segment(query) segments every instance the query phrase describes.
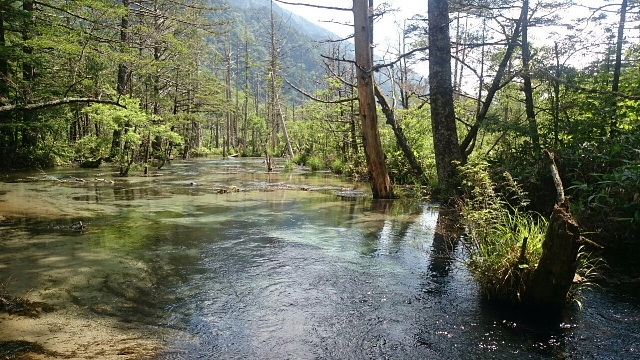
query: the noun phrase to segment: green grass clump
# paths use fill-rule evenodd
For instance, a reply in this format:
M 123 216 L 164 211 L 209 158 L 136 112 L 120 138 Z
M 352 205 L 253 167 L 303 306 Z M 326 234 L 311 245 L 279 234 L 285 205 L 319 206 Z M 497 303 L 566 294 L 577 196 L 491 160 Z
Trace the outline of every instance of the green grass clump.
M 529 279 L 542 254 L 542 246 L 548 222 L 539 214 L 522 210 L 528 202 L 524 193 L 509 174 L 504 174 L 504 183 L 499 187 L 506 190 L 508 197 L 496 191 L 497 187 L 487 170 L 489 166 L 485 163 L 462 166 L 463 185 L 465 196 L 461 204 L 463 221 L 467 229 L 469 254 L 468 267 L 480 286 L 481 292 L 489 299 L 514 303 L 520 303 Z
M 468 241 L 469 257 L 467 265 L 480 287 L 482 294 L 490 300 L 519 304 L 523 302 L 527 296 L 528 286 L 542 255 L 542 247 L 548 227 L 548 221 L 538 213 L 524 210 L 528 202 L 520 187 L 508 173 L 502 174 L 503 181 L 499 184 L 495 183 L 488 172 L 487 163 L 473 164 L 461 167 L 462 182 L 465 195 L 461 203 L 461 214 L 468 233 Z M 576 273 L 578 280 L 568 295 L 569 299 L 580 303 L 578 295 L 580 289 L 593 284 L 596 271 L 602 263 L 601 259 L 589 253 L 583 246 L 577 257 L 578 267 Z
M 547 220 L 534 213 L 511 212 L 505 211 L 496 218 L 493 223 L 485 224 L 481 231 L 471 230 L 470 243 L 470 258 L 468 262 L 468 267 L 480 286 L 482 292 L 488 299 L 518 303 L 522 301 L 522 295 L 527 291 L 527 284 L 542 254 L 542 244 L 547 226 Z

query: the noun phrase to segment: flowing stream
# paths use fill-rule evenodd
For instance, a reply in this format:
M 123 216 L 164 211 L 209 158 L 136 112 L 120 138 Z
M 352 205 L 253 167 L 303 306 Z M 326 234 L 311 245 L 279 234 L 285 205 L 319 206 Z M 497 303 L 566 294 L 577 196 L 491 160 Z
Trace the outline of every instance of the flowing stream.
M 518 314 L 482 302 L 476 286 L 464 266 L 464 246 L 439 233 L 439 210 L 434 204 L 406 201 L 372 201 L 367 184 L 350 182 L 325 173 L 265 173 L 261 159 L 207 160 L 174 163 L 145 177 L 116 178 L 109 170 L 63 168 L 42 172 L 1 174 L 0 187 L 0 289 L 13 296 L 43 303 L 38 317 L 0 313 L 0 358 L 53 359 L 348 359 L 640 359 L 640 306 L 637 298 L 610 290 L 597 288 L 583 292 L 584 309 L 570 308 L 560 317 L 549 318 L 543 314 Z

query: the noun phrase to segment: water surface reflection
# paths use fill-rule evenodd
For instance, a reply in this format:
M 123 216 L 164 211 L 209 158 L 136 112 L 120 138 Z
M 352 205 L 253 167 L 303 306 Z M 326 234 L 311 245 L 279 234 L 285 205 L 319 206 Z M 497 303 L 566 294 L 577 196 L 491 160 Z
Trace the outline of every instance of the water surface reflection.
M 31 174 L 14 174 L 0 191 L 0 211 L 15 199 L 28 199 L 42 210 L 27 220 L 3 227 L 0 237 L 0 282 L 10 278 L 8 289 L 15 294 L 54 304 L 54 311 L 30 321 L 3 314 L 0 341 L 28 340 L 55 351 L 54 357 L 98 358 L 123 354 L 123 358 L 188 359 L 352 359 L 375 358 L 410 359 L 557 359 L 574 358 L 621 359 L 638 357 L 640 306 L 599 289 L 586 294 L 584 311 L 571 310 L 551 323 L 538 323 L 539 316 L 520 316 L 481 302 L 475 285 L 463 265 L 464 246 L 439 232 L 440 211 L 431 204 L 402 201 L 375 201 L 356 194 L 367 193 L 367 185 L 347 182 L 327 174 L 265 174 L 260 159 L 226 161 L 206 160 L 174 164 L 155 176 L 111 180 L 110 175 L 64 169 L 47 174 L 47 180 Z M 89 226 L 85 232 L 70 231 L 69 225 L 81 219 Z M 13 205 L 16 210 L 27 212 L 25 208 Z

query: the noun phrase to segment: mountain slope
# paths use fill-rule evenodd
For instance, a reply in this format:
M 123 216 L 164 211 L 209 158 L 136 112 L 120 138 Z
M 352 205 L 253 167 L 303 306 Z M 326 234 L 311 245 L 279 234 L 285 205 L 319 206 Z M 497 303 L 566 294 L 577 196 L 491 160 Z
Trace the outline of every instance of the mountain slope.
M 337 39 L 338 36 L 315 24 L 280 7 L 274 1 L 273 8 L 274 25 L 277 46 L 280 50 L 280 59 L 282 71 L 286 79 L 306 89 L 314 89 L 316 82 L 324 76 L 325 72 L 321 55 L 330 54 L 330 45 L 323 40 Z M 247 49 L 250 57 L 249 73 L 251 79 L 266 79 L 269 70 L 271 39 L 271 0 L 211 0 L 212 5 L 219 6 L 227 6 L 231 8 L 222 14 L 225 20 L 231 21 L 230 34 L 217 37 L 215 45 L 220 53 L 225 53 L 224 49 L 230 45 L 232 51 L 232 55 L 236 60 L 234 64 L 237 78 L 244 70 L 246 65 L 244 59 Z M 290 90 L 285 90 L 291 98 L 300 99 L 299 95 Z

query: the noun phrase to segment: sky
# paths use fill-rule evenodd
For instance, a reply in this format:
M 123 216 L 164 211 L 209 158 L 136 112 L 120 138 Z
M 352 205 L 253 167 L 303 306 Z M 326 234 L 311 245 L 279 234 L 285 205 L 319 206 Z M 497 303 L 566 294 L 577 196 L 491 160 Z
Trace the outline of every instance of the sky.
M 387 0 L 383 2 L 390 3 L 392 9 L 396 9 L 397 11 L 387 14 L 376 22 L 374 28 L 374 35 L 376 43 L 381 45 L 398 43 L 398 24 L 401 24 L 405 19 L 410 18 L 416 14 L 426 14 L 427 5 L 427 0 Z M 352 23 L 353 15 L 350 11 L 327 10 L 308 7 L 279 4 L 280 6 L 289 10 L 317 24 L 342 37 L 348 36 L 354 32 L 349 26 L 340 25 L 337 23 Z M 352 0 L 287 0 L 291 2 L 304 3 L 325 6 L 344 8 L 351 8 L 352 4 Z M 375 7 L 383 1 L 375 1 L 374 3 Z
M 391 9 L 396 9 L 397 11 L 387 14 L 374 25 L 374 38 L 376 45 L 376 53 L 380 55 L 387 53 L 398 53 L 392 49 L 397 49 L 399 41 L 399 28 L 403 21 L 412 17 L 416 14 L 426 15 L 428 0 L 374 0 L 374 7 L 384 2 L 391 4 Z M 279 4 L 281 6 L 325 28 L 342 37 L 347 37 L 353 33 L 350 26 L 340 25 L 340 23 L 351 23 L 353 14 L 349 11 L 328 10 L 302 6 Z M 554 40 L 563 35 L 549 33 L 554 30 L 562 32 L 562 28 L 533 28 L 530 32 L 530 40 L 537 45 L 552 45 Z M 322 6 L 345 8 L 351 8 L 353 0 L 284 0 L 290 2 L 312 4 Z M 573 7 L 570 14 L 562 14 L 565 20 L 581 16 L 586 16 L 590 13 L 586 9 L 578 7 Z M 591 6 L 598 6 L 604 4 L 606 0 L 575 0 L 576 3 Z M 571 61 L 589 60 L 576 56 Z M 617 10 L 616 6 L 617 2 L 613 2 L 613 11 Z

